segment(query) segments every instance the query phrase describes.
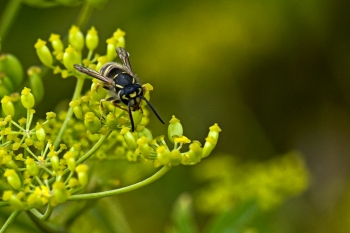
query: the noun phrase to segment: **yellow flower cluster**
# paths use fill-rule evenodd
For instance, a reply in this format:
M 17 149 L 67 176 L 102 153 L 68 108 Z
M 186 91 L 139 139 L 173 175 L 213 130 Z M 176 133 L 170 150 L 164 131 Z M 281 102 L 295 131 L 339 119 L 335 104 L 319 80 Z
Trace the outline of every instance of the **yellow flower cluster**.
M 196 198 L 196 204 L 199 210 L 208 213 L 217 213 L 227 209 L 229 207 L 233 208 L 243 204 L 249 201 L 256 201 L 262 209 L 270 209 L 275 207 L 282 203 L 286 198 L 299 195 L 308 188 L 309 180 L 309 174 L 300 154 L 296 152 L 290 152 L 290 153 L 266 162 L 254 163 L 241 163 L 231 156 L 224 156 L 213 158 L 194 171 L 197 178 L 203 181 L 208 182 L 207 186 L 198 192 Z

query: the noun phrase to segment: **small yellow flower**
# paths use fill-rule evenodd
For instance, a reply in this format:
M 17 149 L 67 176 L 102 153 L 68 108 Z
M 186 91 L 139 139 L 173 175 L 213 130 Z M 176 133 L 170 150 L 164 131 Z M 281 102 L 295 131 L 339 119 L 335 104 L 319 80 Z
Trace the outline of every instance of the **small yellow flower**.
M 186 136 L 182 136 L 177 138 L 176 139 L 175 137 L 174 142 L 186 144 L 191 142 L 191 140 L 189 140 Z
M 118 28 L 113 34 L 113 38 L 116 40 L 118 40 L 120 38 L 125 36 L 125 32 Z
M 46 115 L 47 116 L 46 119 L 48 120 L 56 117 L 56 113 L 52 112 L 47 112 Z
M 44 41 L 40 39 L 38 39 L 38 40 L 34 46 L 36 50 L 37 54 L 39 58 L 43 64 L 49 67 L 52 65 L 52 56 L 50 51 L 46 45 L 46 41 Z
M 89 50 L 94 50 L 98 45 L 99 40 L 97 31 L 96 30 L 94 27 L 91 27 L 90 31 L 89 29 L 86 36 L 86 45 Z
M 51 42 L 53 49 L 54 47 L 55 52 L 62 52 L 64 47 L 63 48 L 63 44 L 60 38 L 60 35 L 52 33 L 50 36 L 49 41 Z
M 40 186 L 40 188 L 38 187 L 36 187 L 33 193 L 38 199 L 39 197 L 43 205 L 46 205 L 44 204 L 48 203 L 49 199 L 51 195 L 50 194 L 50 189 L 49 191 L 48 187 L 44 186 Z
M 71 188 L 75 187 L 79 185 L 79 181 L 75 178 L 73 177 L 72 179 L 71 177 L 68 183 L 68 184 Z
M 83 49 L 84 45 L 84 38 L 83 34 L 77 26 L 73 25 L 70 29 L 68 38 L 69 42 L 73 47 L 79 51 L 81 51 Z
M 98 62 L 96 66 L 96 70 L 100 70 L 102 66 L 108 62 L 110 60 L 106 57 L 108 56 L 100 56 L 97 60 Z
M 33 76 L 35 74 L 40 74 L 41 72 L 41 68 L 37 66 L 31 66 L 27 71 L 28 76 Z
M 63 78 L 67 78 L 69 75 L 69 74 L 68 70 L 63 70 L 61 74 L 62 79 Z
M 34 47 L 37 49 L 39 49 L 46 45 L 46 41 L 42 40 L 39 38 L 35 44 Z

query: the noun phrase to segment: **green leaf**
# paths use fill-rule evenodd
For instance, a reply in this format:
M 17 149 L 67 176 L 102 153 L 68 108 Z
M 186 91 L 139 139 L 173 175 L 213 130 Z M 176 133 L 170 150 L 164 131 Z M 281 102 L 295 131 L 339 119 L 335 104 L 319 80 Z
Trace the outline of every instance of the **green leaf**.
M 192 200 L 191 196 L 187 194 L 182 194 L 178 199 L 175 205 L 171 216 L 173 225 L 170 230 L 171 233 L 193 233 L 198 232 L 197 228 L 195 224 L 193 213 Z
M 248 224 L 249 224 L 259 211 L 260 210 L 256 202 L 251 201 L 245 204 L 239 208 L 231 209 L 224 211 L 214 218 L 207 228 L 203 233 L 236 233 L 243 232 L 244 228 Z

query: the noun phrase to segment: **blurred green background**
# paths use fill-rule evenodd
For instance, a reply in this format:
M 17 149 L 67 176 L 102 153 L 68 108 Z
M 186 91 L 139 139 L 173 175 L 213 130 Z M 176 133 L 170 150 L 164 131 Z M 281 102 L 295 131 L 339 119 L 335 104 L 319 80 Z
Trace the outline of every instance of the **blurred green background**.
M 204 162 L 208 163 L 215 157 L 233 156 L 243 161 L 265 161 L 295 149 L 302 153 L 311 176 L 310 188 L 301 196 L 290 199 L 267 218 L 272 227 L 270 232 L 349 232 L 350 220 L 349 172 L 350 158 L 350 91 L 350 2 L 345 0 L 256 0 L 248 1 L 238 0 L 198 1 L 131 0 L 127 1 L 109 1 L 101 9 L 93 11 L 85 26 L 81 29 L 84 33 L 93 25 L 99 32 L 101 54 L 105 51 L 103 42 L 119 27 L 126 32 L 126 49 L 130 54 L 131 64 L 143 83 L 151 83 L 154 88 L 151 101 L 166 122 L 174 115 L 181 120 L 187 137 L 204 142 L 209 126 L 217 122 L 222 130 L 215 152 Z M 170 212 L 175 201 L 183 193 L 191 194 L 202 185 L 193 176 L 193 168 L 181 166 L 173 169 L 160 180 L 142 189 L 113 198 L 100 201 L 101 210 L 112 211 L 110 206 L 114 204 L 121 208 L 132 232 L 162 232 L 170 222 Z M 32 65 L 40 65 L 34 49 L 34 44 L 38 38 L 47 40 L 51 33 L 66 35 L 81 9 L 81 5 L 70 7 L 37 8 L 23 5 L 7 35 L 2 41 L 2 51 L 14 54 L 21 60 L 25 69 Z M 38 115 L 44 117 L 45 112 L 54 110 L 62 99 L 70 100 L 76 81 L 72 78 L 66 79 L 50 74 L 45 77 L 45 97 L 37 111 Z M 152 114 L 150 127 L 154 135 L 165 134 L 166 129 Z M 201 230 L 209 220 L 210 216 L 198 213 L 195 218 Z M 0 14 L 8 2 L 3 0 L 0 3 Z M 97 211 L 89 214 L 97 218 L 102 215 Z

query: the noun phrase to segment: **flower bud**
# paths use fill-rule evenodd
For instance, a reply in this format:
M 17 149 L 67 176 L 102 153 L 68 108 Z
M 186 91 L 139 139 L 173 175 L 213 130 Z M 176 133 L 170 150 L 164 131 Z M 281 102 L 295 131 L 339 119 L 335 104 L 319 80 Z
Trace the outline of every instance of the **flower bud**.
M 95 28 L 93 27 L 92 26 L 90 30 L 88 30 L 86 37 L 86 45 L 89 50 L 94 50 L 98 45 L 99 41 L 98 34 Z
M 223 131 L 219 128 L 219 127 L 217 123 L 216 123 L 208 129 L 210 129 L 208 136 L 209 137 L 213 137 L 217 142 L 219 137 L 219 132 Z
M 48 120 L 52 119 L 56 117 L 56 113 L 52 112 L 47 112 L 46 115 L 46 119 Z
M 207 138 L 203 148 L 203 152 L 202 157 L 203 158 L 207 157 L 212 151 L 215 147 L 217 143 L 219 136 L 219 132 L 221 132 L 221 130 L 217 124 L 215 124 L 209 128 L 210 130 L 210 131 Z
M 40 123 L 37 123 L 37 124 L 35 128 L 36 132 L 36 136 L 38 140 L 42 142 L 45 141 L 46 137 L 46 135 L 45 131 L 43 127 Z
M 34 160 L 34 159 L 27 157 L 26 161 L 25 162 L 28 173 L 32 176 L 37 176 L 39 172 L 39 168 L 35 161 Z
M 108 59 L 108 61 L 113 61 L 116 56 L 117 56 L 116 49 L 117 48 L 116 45 L 117 41 L 113 38 L 111 38 L 106 40 L 107 46 L 107 52 L 106 56 Z
M 3 201 L 6 201 L 17 210 L 23 210 L 25 209 L 25 205 L 24 204 L 17 195 L 13 194 L 13 191 L 9 190 L 6 191 L 5 190 L 2 197 Z
M 69 179 L 68 185 L 72 188 L 77 187 L 79 185 L 79 181 L 75 178 L 73 177 Z
M 206 140 L 205 145 L 204 143 L 202 158 L 204 158 L 210 155 L 210 154 L 215 147 L 216 145 L 216 140 L 212 137 L 207 137 Z
M 93 79 L 93 82 L 91 86 L 92 99 L 96 101 L 100 101 L 101 99 L 105 98 L 107 94 L 107 90 L 103 88 L 101 84 L 97 79 Z
M 15 171 L 14 169 L 6 169 L 6 170 L 4 174 L 5 177 L 7 177 L 7 181 L 11 186 L 12 188 L 16 190 L 20 190 L 21 188 L 21 181 L 18 175 Z
M 11 97 L 5 95 L 2 99 L 1 101 L 2 107 L 2 109 L 3 111 L 6 116 L 9 115 L 13 117 L 15 113 L 15 109 L 13 104 L 11 100 Z
M 4 54 L 0 56 L 0 71 L 5 73 L 9 78 L 14 87 L 17 87 L 22 83 L 23 79 L 23 68 L 21 63 L 18 59 L 18 58 L 11 54 Z
M 137 147 L 137 145 L 135 139 L 133 135 L 130 131 L 130 129 L 123 126 L 122 130 L 121 130 L 120 134 L 123 135 L 125 141 L 128 146 L 131 150 L 135 150 Z
M 106 64 L 108 62 L 108 58 L 105 56 L 100 56 L 97 60 L 98 62 L 96 66 L 96 70 L 100 70 L 104 64 Z
M 87 173 L 88 169 L 88 166 L 84 164 L 81 164 L 77 166 L 75 170 L 76 170 L 78 177 L 79 182 L 84 188 L 88 183 L 88 177 Z
M 35 141 L 34 143 L 34 147 L 38 150 L 43 150 L 45 145 L 44 144 L 42 141 Z
M 56 152 L 54 151 L 50 151 L 48 155 L 51 165 L 54 171 L 55 171 L 59 170 L 60 166 L 60 163 L 59 158 Z
M 114 113 L 110 112 L 107 116 L 106 118 L 106 122 L 107 126 L 111 129 L 117 129 L 118 126 L 118 122 L 116 117 Z
M 20 143 L 19 142 L 15 142 L 12 146 L 12 150 L 15 151 L 17 151 L 19 149 L 20 145 Z
M 69 105 L 72 109 L 74 114 L 78 119 L 82 120 L 84 119 L 83 112 L 81 106 L 80 107 L 81 101 L 79 100 L 72 100 L 69 104 Z
M 75 47 L 72 47 L 71 45 L 67 45 L 69 46 L 65 49 L 65 52 L 63 56 L 63 63 L 67 70 L 71 71 L 75 71 L 74 64 L 80 64 L 80 57 Z
M 161 165 L 169 165 L 170 163 L 170 153 L 165 145 L 163 145 L 158 147 L 156 153 L 157 151 L 157 154 L 158 160 Z
M 43 206 L 43 203 L 40 197 L 41 196 L 36 193 L 31 193 L 27 198 L 26 202 L 28 206 L 33 207 L 39 208 Z M 35 190 L 39 190 L 41 189 L 37 187 Z
M 88 96 L 82 96 L 81 99 L 84 103 L 86 103 L 90 101 L 92 99 Z
M 66 161 L 66 163 L 68 167 L 68 168 L 70 171 L 74 171 L 76 167 L 76 163 L 75 156 L 74 152 L 72 152 L 68 151 L 68 153 L 67 151 L 63 157 Z
M 24 142 L 27 146 L 32 146 L 33 144 L 33 139 L 31 138 L 26 138 Z
M 183 129 L 182 124 L 181 124 L 179 119 L 178 119 L 174 116 L 172 116 L 172 119 L 168 122 L 170 123 L 168 127 L 168 137 L 171 142 L 174 143 L 174 137 L 179 137 L 183 136 Z
M 74 153 L 74 157 L 77 158 L 78 158 L 80 154 L 81 148 L 80 144 L 75 144 L 68 150 L 73 153 Z
M 52 185 L 53 191 L 53 196 L 56 202 L 59 203 L 63 203 L 67 200 L 68 196 L 68 193 L 66 189 L 65 184 L 61 181 L 57 181 Z
M 172 166 L 176 166 L 180 164 L 181 162 L 182 156 L 179 150 L 174 150 L 170 152 L 169 160 L 171 165 Z
M 44 41 L 40 39 L 39 38 L 37 42 L 35 45 L 36 52 L 41 62 L 46 66 L 51 67 L 53 61 L 51 53 L 49 49 L 46 45 L 46 41 Z
M 53 48 L 55 52 L 62 52 L 64 48 L 63 44 L 60 38 L 60 35 L 52 33 L 50 36 L 49 41 L 50 41 Z
M 18 167 L 16 163 L 11 159 L 9 159 L 8 161 L 7 159 L 6 165 L 7 167 L 15 170 L 18 171 Z
M 202 153 L 203 149 L 202 150 L 201 145 L 198 141 L 194 141 L 189 147 L 190 150 L 189 151 L 187 154 L 188 157 L 190 162 L 195 163 L 201 162 L 200 161 L 202 157 Z
M 87 112 L 85 115 L 84 120 L 84 124 L 87 130 L 88 130 L 92 133 L 96 133 L 100 130 L 101 126 L 101 122 L 100 121 L 95 115 L 93 112 Z
M 153 139 L 153 138 L 152 134 L 150 130 L 146 128 L 142 129 L 144 130 L 138 132 L 138 134 L 139 138 L 144 137 L 146 137 L 150 143 Z
M 145 90 L 144 95 L 145 98 L 149 101 L 150 101 L 150 91 L 154 91 L 152 90 L 154 89 L 152 85 L 148 83 L 147 83 L 143 85 L 143 89 Z M 141 107 L 145 107 L 147 104 L 147 102 L 146 101 L 142 101 L 141 103 Z M 146 116 L 148 115 L 146 114 L 145 114 Z
M 31 89 L 24 87 L 24 88 L 21 93 L 21 101 L 23 106 L 27 109 L 28 109 L 28 110 L 33 108 L 35 104 L 35 99 L 32 93 L 31 94 Z
M 33 66 L 28 69 L 27 73 L 29 77 L 30 85 L 32 89 L 33 94 L 36 100 L 39 102 L 41 101 L 44 95 L 44 88 L 41 75 L 41 71 L 40 67 Z
M 143 157 L 148 158 L 149 158 L 150 154 L 152 150 L 153 149 L 149 146 L 148 142 L 148 139 L 146 137 L 142 137 L 137 140 L 138 148 L 140 151 Z
M 121 30 L 119 28 L 115 31 L 117 32 L 114 32 L 113 37 L 117 42 L 117 47 L 121 47 L 125 48 L 125 32 Z
M 82 150 L 81 145 L 80 143 L 74 143 L 76 144 L 72 144 L 74 145 L 72 146 L 75 152 L 76 151 L 81 151 Z
M 70 28 L 69 32 L 68 41 L 69 39 L 69 44 L 71 44 L 76 50 L 81 51 L 83 49 L 84 45 L 84 36 L 82 32 L 81 32 L 79 28 L 74 25 Z M 79 63 L 74 63 L 77 64 Z

